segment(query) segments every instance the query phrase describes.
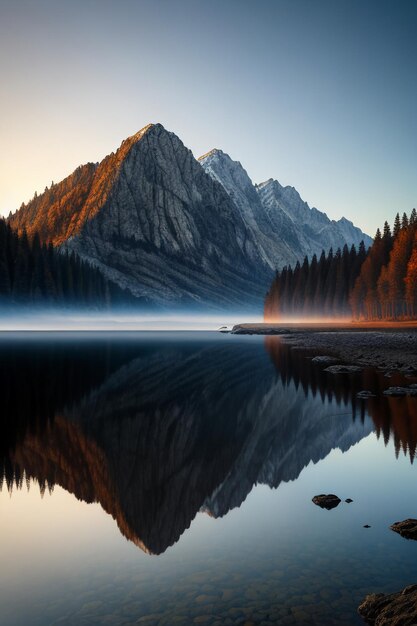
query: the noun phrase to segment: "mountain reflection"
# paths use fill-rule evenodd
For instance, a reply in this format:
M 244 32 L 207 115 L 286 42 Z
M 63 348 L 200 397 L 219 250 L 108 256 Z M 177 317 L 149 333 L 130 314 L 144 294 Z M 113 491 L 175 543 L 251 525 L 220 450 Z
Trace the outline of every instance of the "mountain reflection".
M 292 350 L 272 336 L 263 343 L 250 341 L 166 342 L 163 337 L 148 341 L 131 340 L 71 341 L 19 343 L 3 341 L 0 345 L 0 391 L 3 430 L 1 454 L 4 480 L 9 489 L 33 478 L 43 490 L 58 484 L 85 502 L 98 502 L 115 519 L 123 535 L 146 551 L 159 555 L 176 542 L 200 510 L 218 518 L 243 502 L 255 484 L 264 483 L 276 489 L 282 481 L 296 480 L 303 468 L 326 457 L 336 447 L 344 451 L 375 429 L 387 442 L 392 432 L 397 452 L 401 449 L 415 457 L 417 402 L 411 398 L 388 398 L 382 395 L 383 388 L 396 383 L 371 370 L 355 376 L 330 376 L 302 350 Z M 365 403 L 355 399 L 361 389 L 374 389 L 378 395 Z M 365 416 L 365 405 L 372 420 Z

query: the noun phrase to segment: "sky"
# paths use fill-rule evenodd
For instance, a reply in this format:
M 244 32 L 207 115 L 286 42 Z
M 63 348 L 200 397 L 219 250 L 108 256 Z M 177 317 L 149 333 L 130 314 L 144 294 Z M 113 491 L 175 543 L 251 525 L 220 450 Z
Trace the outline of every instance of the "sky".
M 336 219 L 344 215 L 371 235 L 387 219 L 392 222 L 396 212 L 410 211 L 417 203 L 417 1 L 348 0 L 0 0 L 0 213 L 7 215 L 53 182 L 61 180 L 83 162 L 98 161 L 149 122 L 159 122 L 178 135 L 197 157 L 217 146 L 242 163 L 255 183 L 274 177 L 282 184 L 295 186 L 305 200 Z

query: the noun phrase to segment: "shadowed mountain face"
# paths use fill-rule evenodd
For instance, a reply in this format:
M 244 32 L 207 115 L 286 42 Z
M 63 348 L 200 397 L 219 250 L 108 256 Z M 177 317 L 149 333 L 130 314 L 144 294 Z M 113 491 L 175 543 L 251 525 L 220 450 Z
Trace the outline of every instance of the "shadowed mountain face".
M 73 251 L 101 269 L 110 280 L 153 303 L 164 305 L 208 305 L 222 308 L 240 305 L 259 307 L 276 269 L 286 263 L 292 263 L 325 247 L 356 243 L 363 233 L 353 228 L 344 232 L 324 215 L 300 201 L 289 198 L 285 187 L 279 201 L 272 202 L 255 188 L 241 166 L 227 158 L 218 163 L 212 153 L 198 162 L 175 134 L 167 131 L 159 124 L 150 124 L 122 143 L 119 149 L 99 163 L 80 166 L 73 174 L 24 205 L 9 220 L 11 226 L 21 231 L 25 228 L 31 236 L 36 230 L 44 241 L 50 241 L 65 250 Z
M 330 220 L 326 214 L 315 208 L 310 208 L 308 204 L 302 200 L 297 190 L 289 186 L 284 187 L 272 179 L 258 185 L 253 184 L 247 173 L 239 162 L 233 160 L 221 150 L 215 149 L 202 156 L 199 160 L 203 168 L 213 179 L 221 184 L 232 199 L 249 230 L 258 243 L 258 249 L 264 260 L 272 269 L 281 268 L 286 264 L 294 265 L 305 256 L 319 255 L 323 250 L 342 248 L 345 244 L 358 246 L 362 239 L 367 247 L 372 243 L 371 238 L 345 218 L 336 221 Z
M 362 419 L 356 418 L 355 396 L 364 386 L 381 389 L 385 379 L 372 372 L 341 378 L 327 374 L 302 353 L 283 346 L 278 338 L 267 338 L 265 345 L 260 341 L 180 341 L 167 344 L 165 339 L 144 342 L 138 340 L 46 345 L 34 343 L 30 348 L 13 349 L 14 363 L 9 352 L 11 345 L 1 345 L 2 383 L 3 444 L 2 449 L 4 476 L 8 485 L 21 485 L 25 477 L 37 479 L 42 489 L 58 484 L 82 500 L 99 503 L 116 521 L 122 534 L 146 551 L 159 555 L 177 541 L 200 510 L 219 517 L 242 503 L 255 484 L 262 483 L 277 489 L 282 481 L 295 480 L 309 463 L 321 461 L 335 446 L 345 451 L 371 432 L 373 425 L 362 411 Z M 399 445 L 415 451 L 415 438 L 405 424 L 402 405 L 389 404 L 393 400 L 379 395 L 370 409 L 383 433 L 400 431 Z M 15 373 L 23 370 L 29 383 L 25 402 L 21 398 Z M 395 421 L 395 406 L 399 407 L 399 420 Z M 3 363 L 9 363 L 9 375 Z

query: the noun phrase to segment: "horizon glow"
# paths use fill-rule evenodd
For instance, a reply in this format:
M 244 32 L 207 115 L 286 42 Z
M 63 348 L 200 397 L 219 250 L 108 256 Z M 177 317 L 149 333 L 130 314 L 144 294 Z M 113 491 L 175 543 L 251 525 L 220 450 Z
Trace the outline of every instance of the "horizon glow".
M 368 0 L 322 0 L 312 3 L 307 0 L 265 0 L 256 4 L 247 0 L 201 2 L 193 0 L 140 0 L 102 1 L 0 0 L 0 58 L 2 100 L 0 174 L 0 214 L 6 215 L 51 184 L 65 178 L 81 163 L 98 161 L 117 149 L 122 141 L 150 122 L 159 122 L 178 135 L 197 157 L 217 146 L 243 165 L 255 183 L 274 177 L 282 184 L 296 187 L 303 199 L 335 219 L 345 216 L 372 236 L 386 219 L 391 223 L 397 211 L 409 213 L 417 203 L 417 110 L 416 41 L 417 3 Z

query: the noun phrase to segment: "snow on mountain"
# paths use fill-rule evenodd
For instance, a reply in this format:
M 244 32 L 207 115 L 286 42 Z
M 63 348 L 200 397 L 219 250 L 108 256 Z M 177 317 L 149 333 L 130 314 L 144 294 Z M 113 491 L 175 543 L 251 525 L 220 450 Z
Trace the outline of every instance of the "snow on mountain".
M 221 150 L 216 149 L 200 157 L 199 161 L 207 173 L 223 186 L 236 205 L 244 221 L 262 246 L 263 254 L 269 265 L 276 268 L 286 264 L 294 264 L 306 255 L 320 254 L 323 249 L 357 245 L 363 240 L 367 246 L 373 240 L 345 218 L 338 221 L 330 220 L 326 214 L 304 202 L 295 188 L 290 186 L 282 187 L 278 181 L 270 179 L 255 186 L 241 164 L 233 160 Z

